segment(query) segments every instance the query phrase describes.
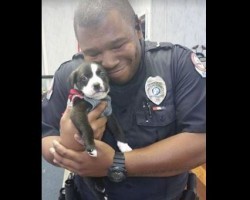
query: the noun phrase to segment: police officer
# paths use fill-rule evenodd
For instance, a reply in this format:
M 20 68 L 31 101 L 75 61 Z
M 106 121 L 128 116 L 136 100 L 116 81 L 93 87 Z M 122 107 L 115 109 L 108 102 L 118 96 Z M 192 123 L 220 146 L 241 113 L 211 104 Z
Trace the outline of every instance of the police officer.
M 84 0 L 76 9 L 74 19 L 74 29 L 82 53 L 74 55 L 72 60 L 63 63 L 55 73 L 52 86 L 42 104 L 42 154 L 47 161 L 53 164 L 67 169 L 77 174 L 75 182 L 82 198 L 90 200 L 94 198 L 80 177 L 85 176 L 104 177 L 105 193 L 109 200 L 171 200 L 180 199 L 187 182 L 187 175 L 189 170 L 204 163 L 206 159 L 205 148 L 206 125 L 205 116 L 205 78 L 206 74 L 205 68 L 193 52 L 185 47 L 168 43 L 160 43 L 145 41 L 142 37 L 139 21 L 127 0 L 104 0 L 100 1 Z M 107 117 L 100 117 L 106 105 L 104 101 L 100 104 L 88 114 L 88 119 L 94 131 L 98 154 L 96 158 L 91 157 L 84 151 L 76 151 L 75 146 L 81 143 L 77 131 L 69 119 L 70 107 L 67 107 L 67 98 L 70 87 L 67 81 L 70 73 L 84 60 L 100 63 L 105 67 L 110 79 L 111 89 L 110 94 L 112 101 L 113 112 L 116 116 L 125 133 L 128 143 L 133 150 L 125 153 L 120 152 L 112 135 L 105 127 Z M 65 135 L 69 136 L 70 139 L 62 141 Z M 68 142 L 67 148 L 60 142 Z

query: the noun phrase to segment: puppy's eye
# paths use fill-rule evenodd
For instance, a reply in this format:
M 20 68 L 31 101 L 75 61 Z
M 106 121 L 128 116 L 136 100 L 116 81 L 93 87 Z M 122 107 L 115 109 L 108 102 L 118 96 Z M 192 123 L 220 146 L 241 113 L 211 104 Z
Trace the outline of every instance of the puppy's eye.
M 100 72 L 100 77 L 105 77 L 106 75 L 107 74 L 103 71 Z
M 81 83 L 82 82 L 84 82 L 88 81 L 88 78 L 86 76 L 82 75 L 80 78 Z

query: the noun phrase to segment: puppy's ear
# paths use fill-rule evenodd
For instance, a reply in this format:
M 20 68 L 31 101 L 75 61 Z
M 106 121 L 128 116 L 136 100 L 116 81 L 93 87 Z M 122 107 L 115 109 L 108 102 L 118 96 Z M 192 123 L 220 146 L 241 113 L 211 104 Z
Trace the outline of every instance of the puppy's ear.
M 75 70 L 70 74 L 69 78 L 69 82 L 71 87 L 74 88 L 74 84 L 76 83 L 77 79 L 77 70 Z

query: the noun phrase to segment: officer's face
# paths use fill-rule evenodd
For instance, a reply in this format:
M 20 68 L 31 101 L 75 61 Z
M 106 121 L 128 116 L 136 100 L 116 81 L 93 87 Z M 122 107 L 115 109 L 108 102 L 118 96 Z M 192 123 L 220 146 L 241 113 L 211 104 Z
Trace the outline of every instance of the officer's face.
M 77 27 L 77 36 L 80 47 L 84 55 L 86 61 L 91 61 L 96 62 L 104 66 L 107 71 L 109 77 L 111 81 L 117 84 L 123 84 L 129 81 L 134 75 L 139 65 L 141 54 L 141 49 L 139 41 L 141 37 L 141 32 L 137 30 L 125 21 L 116 11 L 112 11 L 105 19 L 101 20 L 100 24 L 87 27 Z

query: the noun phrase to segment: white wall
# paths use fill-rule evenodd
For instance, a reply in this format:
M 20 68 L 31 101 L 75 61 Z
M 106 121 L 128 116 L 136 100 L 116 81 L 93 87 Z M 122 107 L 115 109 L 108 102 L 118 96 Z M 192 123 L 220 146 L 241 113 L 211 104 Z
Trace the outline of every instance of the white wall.
M 129 0 L 129 2 L 130 2 L 132 6 L 135 11 L 135 12 L 139 17 L 144 14 L 145 14 L 146 11 L 150 11 L 151 5 L 151 0 Z
M 135 11 L 139 17 L 144 14 L 146 14 L 146 39 L 157 41 L 166 41 L 181 44 L 190 48 L 197 44 L 206 45 L 206 0 L 129 0 Z M 75 38 L 73 27 L 73 14 L 77 1 L 78 0 L 42 0 L 42 74 L 53 74 L 62 62 L 71 59 L 72 55 L 77 52 L 77 42 Z
M 167 25 L 166 30 L 167 40 L 185 45 L 190 48 L 197 44 L 206 46 L 206 0 L 177 0 L 179 1 L 167 0 Z
M 154 41 L 166 41 L 174 43 L 183 45 L 191 48 L 197 44 L 206 46 L 206 0 L 141 0 L 129 0 L 135 11 L 139 16 L 146 13 L 149 16 L 146 16 L 146 33 L 148 33 L 146 39 Z
M 135 12 L 138 16 L 139 17 L 143 16 L 141 15 L 146 15 L 145 22 L 146 20 L 145 27 L 145 38 L 146 40 L 151 38 L 151 0 L 129 0 Z
M 42 0 L 42 74 L 53 75 L 55 71 L 60 65 L 62 63 L 67 60 L 71 59 L 72 55 L 77 52 L 77 44 L 74 33 L 73 24 L 73 14 L 76 2 L 76 0 Z

